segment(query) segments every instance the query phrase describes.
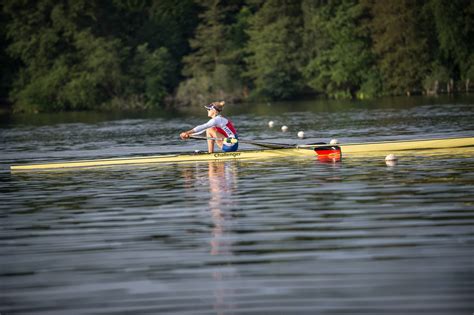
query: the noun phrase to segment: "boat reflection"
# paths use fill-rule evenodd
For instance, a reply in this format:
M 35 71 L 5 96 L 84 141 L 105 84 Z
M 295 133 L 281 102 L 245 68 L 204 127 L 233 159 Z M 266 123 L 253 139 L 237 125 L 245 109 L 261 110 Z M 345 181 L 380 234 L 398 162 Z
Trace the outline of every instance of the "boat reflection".
M 336 163 L 341 161 L 341 155 L 331 156 L 325 155 L 327 156 L 322 155 L 318 155 L 317 158 L 318 161 L 323 163 L 327 163 L 331 164 Z
M 237 161 L 209 161 L 207 165 L 207 177 L 203 167 L 205 163 L 196 163 L 193 168 L 183 169 L 183 177 L 185 181 L 185 187 L 191 189 L 208 186 L 209 192 L 209 212 L 212 223 L 212 227 L 210 231 L 209 252 L 212 257 L 213 264 L 218 266 L 212 272 L 212 277 L 214 285 L 214 311 L 218 314 L 233 313 L 233 303 L 227 300 L 234 295 L 234 289 L 229 286 L 230 280 L 238 277 L 236 270 L 229 262 L 235 260 L 232 248 L 232 212 L 236 210 L 235 195 L 237 191 L 238 183 Z M 203 184 L 207 182 L 207 186 Z
M 235 163 L 231 162 L 209 162 L 208 167 L 209 189 L 210 193 L 209 206 L 213 224 L 211 241 L 210 242 L 210 255 L 219 257 L 226 262 L 226 270 L 221 272 L 221 267 L 212 272 L 215 287 L 214 292 L 214 309 L 217 314 L 221 314 L 233 312 L 233 304 L 228 301 L 229 297 L 234 295 L 234 291 L 233 287 L 229 287 L 229 278 L 237 278 L 237 273 L 235 268 L 227 264 L 233 256 L 232 247 L 232 242 L 230 236 L 232 229 L 232 212 L 235 207 L 233 196 L 237 189 L 237 168 Z
M 236 161 L 209 161 L 207 165 L 203 163 L 198 163 L 181 168 L 181 172 L 184 183 L 184 188 L 189 191 L 195 196 L 196 191 L 202 191 L 207 185 L 209 192 L 209 211 L 213 226 L 211 233 L 212 237 L 210 243 L 211 246 L 210 251 L 211 255 L 229 254 L 229 243 L 224 236 L 225 232 L 230 229 L 231 225 L 232 213 L 235 209 L 234 195 L 237 191 L 238 179 Z
M 233 195 L 237 188 L 237 171 L 235 163 L 227 162 L 209 162 L 208 167 L 209 189 L 210 193 L 209 206 L 213 224 L 211 244 L 211 255 L 225 254 L 230 253 L 230 246 L 229 241 L 225 239 L 224 235 L 231 222 L 231 213 L 233 206 Z

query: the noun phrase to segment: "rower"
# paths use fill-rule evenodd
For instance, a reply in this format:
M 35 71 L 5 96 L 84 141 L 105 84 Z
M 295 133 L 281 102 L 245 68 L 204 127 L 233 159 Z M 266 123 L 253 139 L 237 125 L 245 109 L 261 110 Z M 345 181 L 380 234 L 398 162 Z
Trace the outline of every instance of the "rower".
M 225 102 L 221 101 L 219 102 L 214 102 L 208 105 L 204 106 L 207 109 L 208 115 L 211 119 L 207 123 L 197 126 L 190 130 L 181 133 L 180 136 L 183 140 L 187 139 L 191 136 L 206 131 L 206 134 L 208 146 L 208 153 L 214 153 L 214 143 L 225 152 L 233 152 L 238 150 L 238 134 L 232 122 L 227 118 L 220 114 L 223 109 Z

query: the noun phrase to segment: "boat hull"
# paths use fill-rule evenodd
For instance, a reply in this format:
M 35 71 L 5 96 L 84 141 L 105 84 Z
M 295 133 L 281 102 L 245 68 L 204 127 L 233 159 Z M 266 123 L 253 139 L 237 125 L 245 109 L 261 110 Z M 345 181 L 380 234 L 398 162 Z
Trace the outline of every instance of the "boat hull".
M 293 156 L 315 156 L 315 152 L 320 160 L 328 157 L 332 160 L 338 160 L 342 156 L 383 154 L 391 152 L 410 152 L 410 150 L 417 150 L 417 152 L 425 150 L 470 147 L 474 147 L 474 137 L 467 137 L 463 138 L 455 138 L 416 140 L 376 142 L 372 143 L 363 143 L 341 144 L 336 151 L 323 149 L 335 146 L 318 146 L 324 148 L 319 152 L 313 147 L 309 146 L 289 148 L 228 152 L 189 154 L 163 155 L 104 159 L 57 162 L 34 164 L 14 165 L 10 166 L 11 171 L 45 170 L 52 169 L 79 168 L 101 167 L 125 165 L 135 165 L 159 163 L 174 163 L 208 161 L 215 161 L 257 159 L 274 158 Z
M 315 156 L 313 150 L 308 148 L 283 148 L 285 149 L 267 150 L 258 150 L 230 152 L 208 153 L 189 154 L 169 155 L 160 155 L 139 157 L 119 158 L 108 159 L 86 160 L 47 163 L 19 165 L 13 165 L 9 168 L 13 171 L 31 170 L 52 169 L 77 168 L 100 167 L 124 165 L 134 165 L 160 163 L 173 163 L 188 162 L 211 161 L 240 160 L 247 159 L 275 158 L 289 156 Z
M 367 143 L 357 143 L 341 144 L 341 149 L 344 155 L 347 154 L 351 154 L 373 152 L 389 152 L 409 150 L 426 150 L 437 149 L 454 148 L 474 146 L 474 137 L 464 137 L 462 138 L 454 138 L 432 139 L 409 140 L 401 141 L 391 141 Z

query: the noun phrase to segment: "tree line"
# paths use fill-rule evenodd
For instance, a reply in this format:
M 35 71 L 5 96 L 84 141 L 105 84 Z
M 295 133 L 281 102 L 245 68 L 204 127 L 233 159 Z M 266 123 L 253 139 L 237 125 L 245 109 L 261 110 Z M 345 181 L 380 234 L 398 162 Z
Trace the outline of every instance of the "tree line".
M 4 0 L 1 5 L 0 24 L 1 99 L 18 112 L 60 111 L 65 110 L 146 109 L 189 104 L 202 104 L 218 98 L 236 102 L 257 99 L 290 99 L 316 94 L 336 98 L 369 98 L 384 95 L 409 95 L 415 93 L 429 93 L 468 91 L 474 74 L 474 2 L 470 0 L 184 0 Z

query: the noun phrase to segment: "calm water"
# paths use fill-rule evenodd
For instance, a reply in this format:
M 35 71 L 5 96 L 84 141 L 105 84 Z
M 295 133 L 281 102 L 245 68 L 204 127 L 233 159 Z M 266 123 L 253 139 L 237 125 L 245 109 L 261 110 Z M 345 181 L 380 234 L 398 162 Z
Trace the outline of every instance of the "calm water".
M 464 150 L 454 154 L 440 152 L 404 154 L 395 166 L 387 166 L 381 157 L 351 157 L 337 163 L 324 163 L 311 158 L 157 165 L 14 174 L 0 171 L 0 314 L 421 314 L 471 314 L 474 310 L 474 150 Z M 267 104 L 228 108 L 242 136 L 251 139 L 269 139 L 273 142 L 312 142 L 334 138 L 349 142 L 448 136 L 472 136 L 474 132 L 474 99 L 428 99 L 403 98 L 360 104 L 313 102 Z M 175 118 L 154 116 L 111 116 L 94 114 L 44 115 L 3 119 L 0 131 L 0 166 L 16 163 L 172 152 L 186 152 L 206 148 L 203 142 L 182 142 L 177 137 L 178 132 L 205 121 L 205 113 L 198 111 L 193 115 Z M 308 140 L 296 140 L 297 130 L 305 130 Z M 283 123 L 289 126 L 288 134 L 278 130 Z M 266 126 L 273 119 L 277 126 L 271 130 Z

